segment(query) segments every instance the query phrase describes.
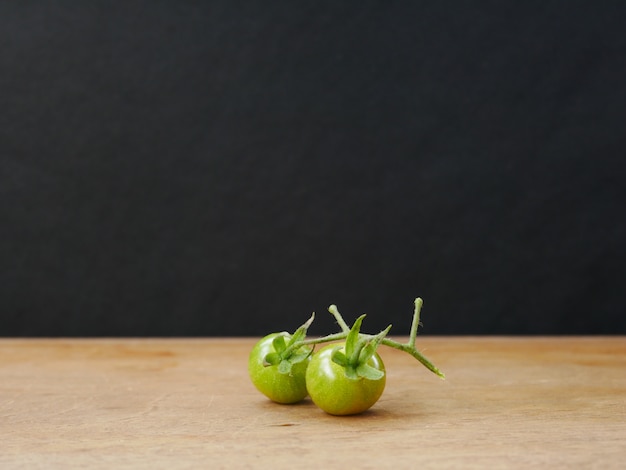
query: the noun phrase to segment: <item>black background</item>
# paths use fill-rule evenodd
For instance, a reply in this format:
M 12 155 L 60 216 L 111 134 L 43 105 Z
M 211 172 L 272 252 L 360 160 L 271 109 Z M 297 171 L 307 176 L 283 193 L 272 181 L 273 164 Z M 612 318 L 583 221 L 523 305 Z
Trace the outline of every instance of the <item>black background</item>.
M 626 334 L 624 239 L 626 84 L 625 2 L 432 2 L 368 1 L 336 2 L 138 1 L 118 2 L 25 1 L 0 3 L 0 336 L 149 335 L 258 335 L 299 326 L 313 310 L 319 315 L 311 331 L 320 334 L 335 331 L 326 307 L 335 302 L 349 321 L 367 312 L 364 330 L 373 332 L 393 322 L 392 334 L 408 333 L 414 296 L 424 297 L 422 334 Z

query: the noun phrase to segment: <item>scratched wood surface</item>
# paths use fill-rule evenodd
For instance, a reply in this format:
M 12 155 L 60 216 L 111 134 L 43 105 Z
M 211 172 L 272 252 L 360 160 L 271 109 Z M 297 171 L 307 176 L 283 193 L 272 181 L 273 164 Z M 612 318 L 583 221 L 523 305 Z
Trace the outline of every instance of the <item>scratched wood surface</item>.
M 626 459 L 626 337 L 544 338 L 470 337 L 419 337 L 418 345 L 448 376 L 443 382 L 407 355 L 384 347 L 381 352 L 388 371 L 387 387 L 381 400 L 367 413 L 352 417 L 330 417 L 307 401 L 293 406 L 273 404 L 257 393 L 247 378 L 246 361 L 254 339 L 0 339 L 0 468 L 209 468 L 368 468 L 383 467 L 410 468 L 622 468 Z

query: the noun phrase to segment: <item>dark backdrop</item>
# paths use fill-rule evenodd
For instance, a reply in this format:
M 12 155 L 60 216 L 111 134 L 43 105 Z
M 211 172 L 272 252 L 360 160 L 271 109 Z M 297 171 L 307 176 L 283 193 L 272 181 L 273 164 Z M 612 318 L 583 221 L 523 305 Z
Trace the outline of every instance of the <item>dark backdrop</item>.
M 368 312 L 364 330 L 373 332 L 392 321 L 395 334 L 408 332 L 414 296 L 424 297 L 423 334 L 511 334 L 626 333 L 624 185 L 626 59 L 625 2 L 434 2 L 368 1 L 334 2 L 137 1 L 117 2 L 28 1 L 0 3 L 0 335 L 260 335 L 270 331 L 295 328 L 315 309 L 319 318 L 311 331 L 320 334 L 335 330 L 325 307 L 334 302 L 349 320 Z

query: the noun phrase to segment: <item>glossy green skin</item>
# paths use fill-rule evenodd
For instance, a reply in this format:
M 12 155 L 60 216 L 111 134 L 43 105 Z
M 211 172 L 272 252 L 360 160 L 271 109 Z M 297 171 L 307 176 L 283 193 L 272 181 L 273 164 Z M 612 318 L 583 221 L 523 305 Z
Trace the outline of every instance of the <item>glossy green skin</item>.
M 292 369 L 290 374 L 281 374 L 278 370 L 278 365 L 265 366 L 263 360 L 268 353 L 275 352 L 272 342 L 275 337 L 279 335 L 283 335 L 287 341 L 291 337 L 287 332 L 270 334 L 258 341 L 252 350 L 249 357 L 248 368 L 250 378 L 252 382 L 259 391 L 271 400 L 278 403 L 287 404 L 298 402 L 302 400 L 308 395 L 305 378 L 307 366 L 311 359 L 310 357 L 304 361 L 293 365 Z
M 377 402 L 384 390 L 386 382 L 386 374 L 380 380 L 372 380 L 361 378 L 355 380 L 347 377 L 343 367 L 333 362 L 331 358 L 334 349 L 339 344 L 332 344 L 323 348 L 314 355 L 307 369 L 306 376 L 307 388 L 312 400 L 320 408 L 331 415 L 350 415 L 364 412 Z M 369 365 L 385 372 L 384 365 L 379 355 L 375 353 L 373 357 L 368 361 Z

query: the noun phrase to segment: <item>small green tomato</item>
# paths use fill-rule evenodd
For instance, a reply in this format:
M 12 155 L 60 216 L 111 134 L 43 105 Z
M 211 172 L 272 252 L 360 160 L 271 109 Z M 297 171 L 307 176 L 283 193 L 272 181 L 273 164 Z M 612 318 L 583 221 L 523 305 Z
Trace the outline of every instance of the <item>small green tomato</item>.
M 275 346 L 277 337 L 283 337 L 286 343 L 291 339 L 291 335 L 286 332 L 269 334 L 257 342 L 249 355 L 248 370 L 252 382 L 259 391 L 274 402 L 285 404 L 295 403 L 304 399 L 307 395 L 306 379 L 305 379 L 307 367 L 311 359 L 309 348 L 301 347 L 296 353 L 300 358 L 297 362 L 293 363 L 287 372 L 278 364 L 270 364 L 267 360 L 269 354 L 275 356 L 279 353 Z
M 328 345 L 314 355 L 306 371 L 306 383 L 309 394 L 316 405 L 327 413 L 334 415 L 350 415 L 364 412 L 377 402 L 384 390 L 386 382 L 385 368 L 382 360 L 378 354 L 374 353 L 367 361 L 367 365 L 383 373 L 380 378 L 373 380 L 363 377 L 349 378 L 346 374 L 345 367 L 333 361 L 332 356 L 339 345 L 339 351 L 345 352 L 345 343 Z

